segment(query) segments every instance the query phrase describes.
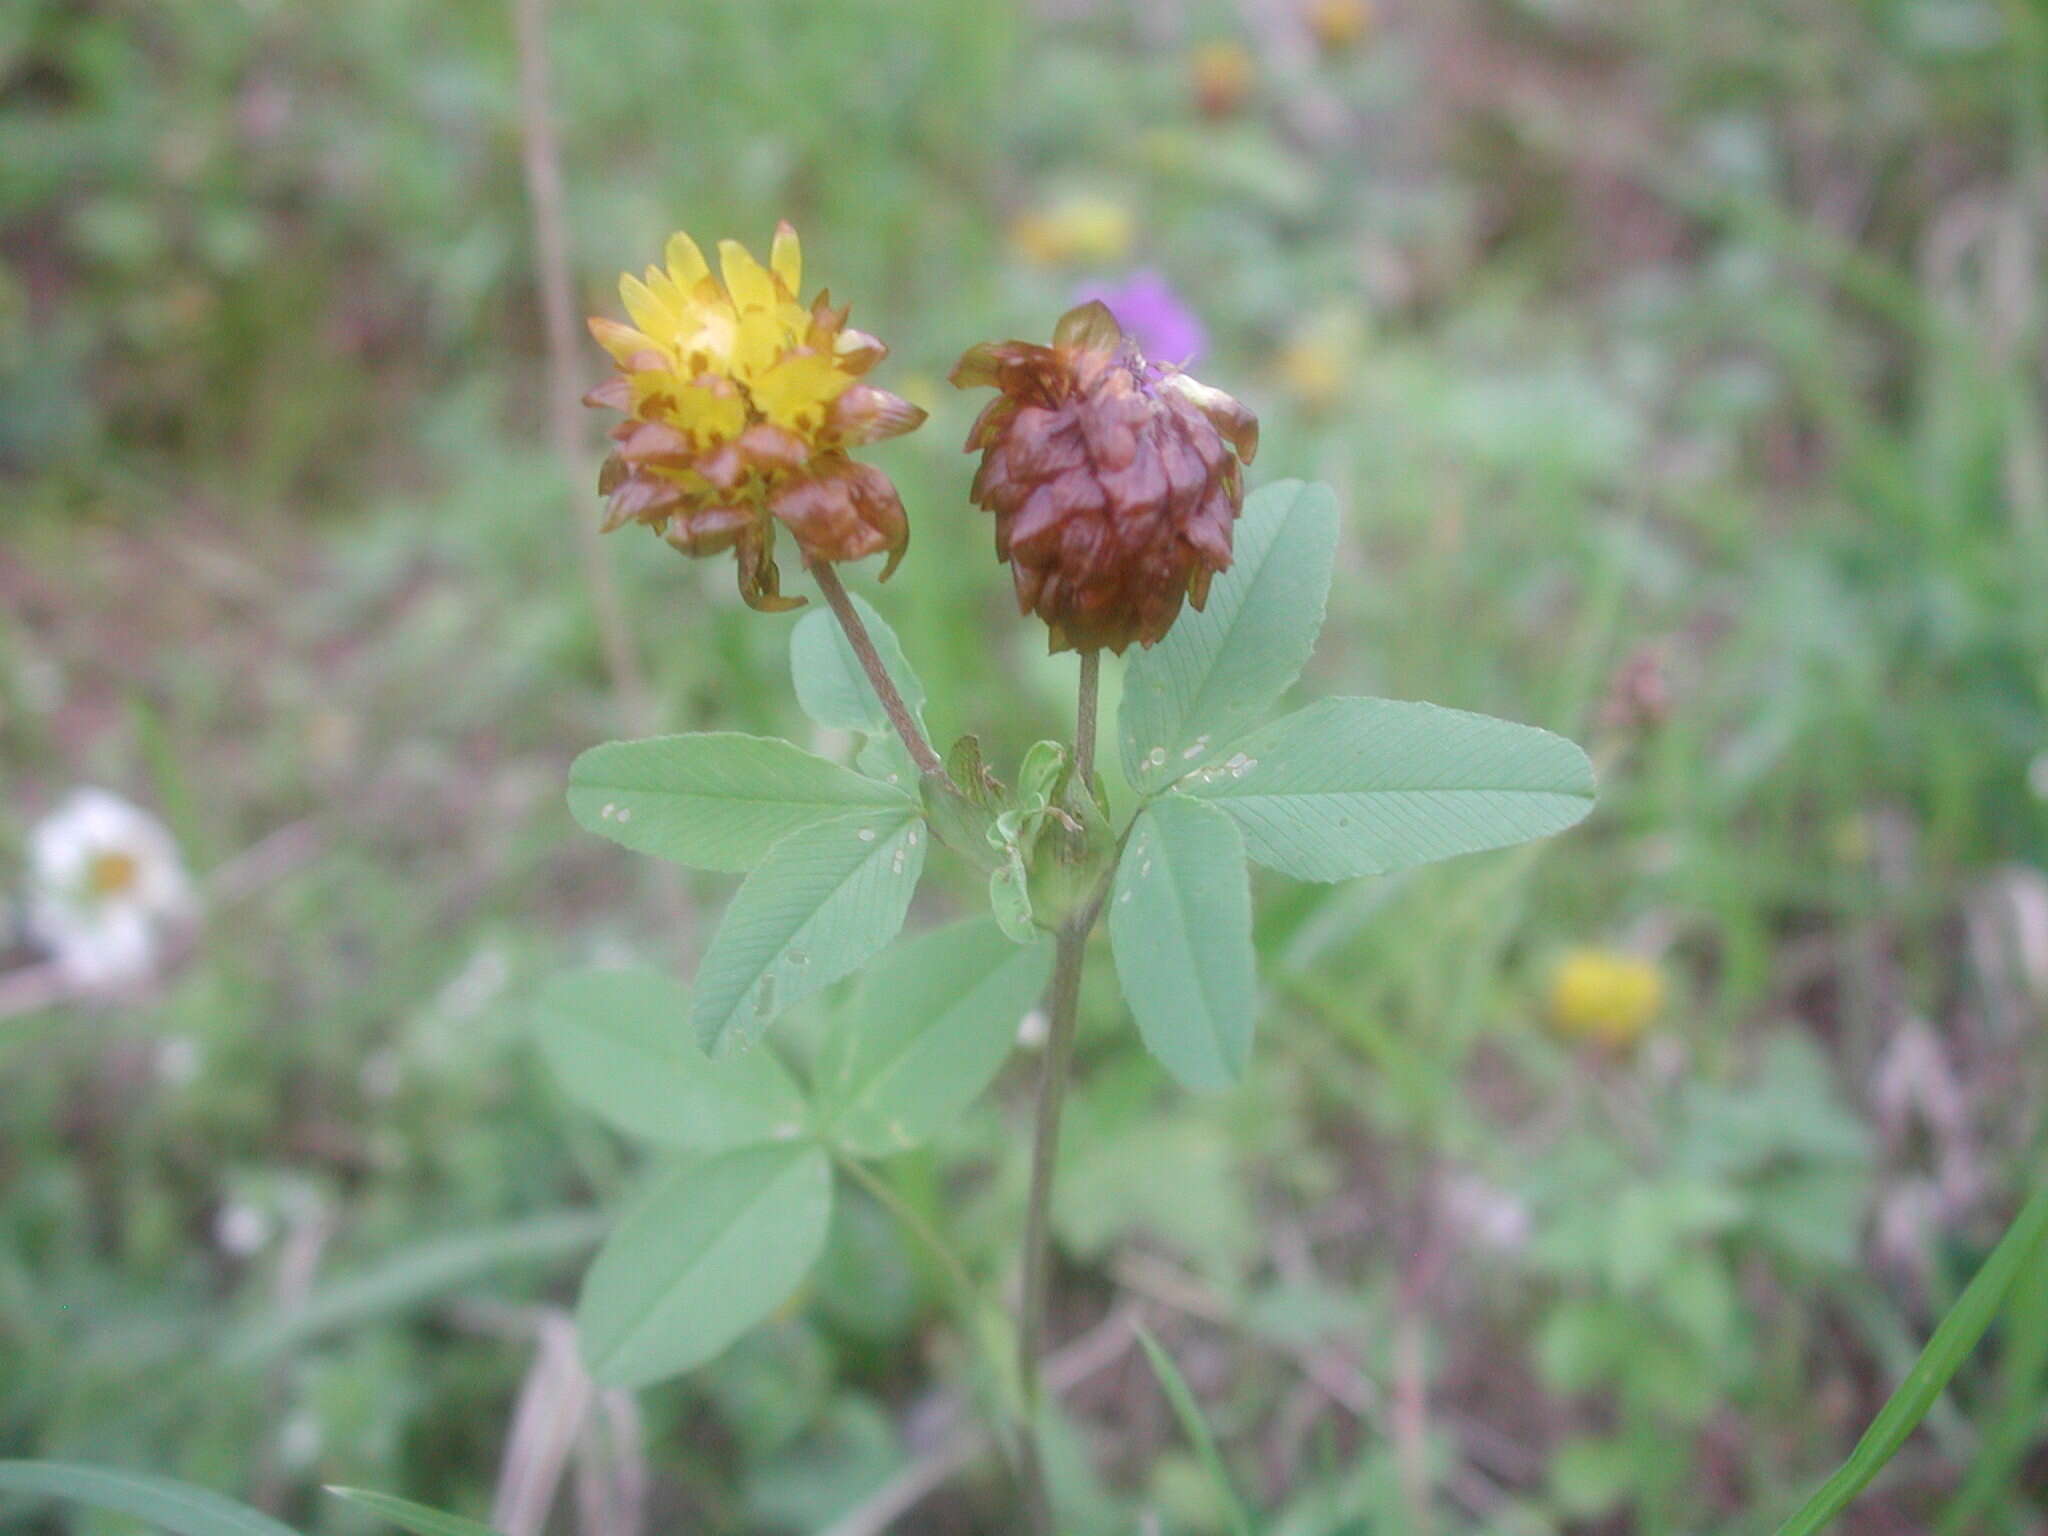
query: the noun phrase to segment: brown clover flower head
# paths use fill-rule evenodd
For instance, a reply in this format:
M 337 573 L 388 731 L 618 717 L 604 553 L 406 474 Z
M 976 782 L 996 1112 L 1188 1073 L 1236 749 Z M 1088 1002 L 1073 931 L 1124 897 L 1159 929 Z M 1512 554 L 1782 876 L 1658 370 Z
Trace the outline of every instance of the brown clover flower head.
M 960 388 L 992 384 L 999 392 L 971 429 L 965 448 L 984 456 L 971 491 L 974 501 L 995 514 L 997 558 L 1010 563 L 1021 611 L 1037 613 L 1049 626 L 1052 649 L 1124 651 L 1133 641 L 1148 647 L 1164 636 L 1187 599 L 1202 608 L 1211 579 L 1232 562 L 1233 525 L 1243 501 L 1242 465 L 1251 462 L 1257 446 L 1257 420 L 1239 401 L 1172 368 L 1148 363 L 1098 300 L 1063 315 L 1049 347 L 1021 341 L 985 343 L 968 350 L 950 376 Z
M 924 410 L 860 380 L 887 352 L 876 338 L 851 328 L 823 291 L 807 310 L 797 301 L 802 259 L 797 236 L 785 222 L 778 226 L 766 268 L 736 240 L 721 241 L 719 277 L 686 233 L 670 238 L 664 267 L 622 277 L 620 292 L 633 325 L 593 316 L 589 328 L 621 370 L 584 397 L 587 404 L 620 410 L 626 418 L 610 431 L 617 446 L 600 471 L 599 492 L 607 497 L 605 532 L 633 521 L 652 528 L 682 553 L 697 556 L 735 551 L 742 597 L 753 607 L 779 611 L 803 602 L 781 596 L 774 551 L 778 523 L 791 533 L 807 560 L 838 563 L 887 551 L 886 579 L 905 550 L 909 528 L 899 496 L 885 474 L 849 458 L 847 449 L 910 431 L 925 419 Z

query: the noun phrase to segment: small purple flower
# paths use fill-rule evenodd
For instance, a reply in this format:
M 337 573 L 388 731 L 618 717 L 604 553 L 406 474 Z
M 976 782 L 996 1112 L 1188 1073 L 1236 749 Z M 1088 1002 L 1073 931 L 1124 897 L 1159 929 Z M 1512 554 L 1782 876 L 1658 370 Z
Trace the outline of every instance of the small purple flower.
M 1149 362 L 1185 368 L 1198 360 L 1207 348 L 1206 327 L 1158 271 L 1148 268 L 1135 271 L 1118 284 L 1090 284 L 1077 291 L 1075 303 L 1099 300 L 1108 307 L 1125 333 L 1131 337 Z

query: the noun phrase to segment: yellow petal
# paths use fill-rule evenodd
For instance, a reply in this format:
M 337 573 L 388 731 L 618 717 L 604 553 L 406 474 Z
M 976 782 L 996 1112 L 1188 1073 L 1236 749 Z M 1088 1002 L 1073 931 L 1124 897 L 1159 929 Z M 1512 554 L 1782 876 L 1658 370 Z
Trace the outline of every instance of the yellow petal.
M 650 266 L 645 272 L 645 284 L 658 301 L 680 319 L 688 315 L 692 306 L 685 290 L 678 286 L 669 272 L 662 268 Z
M 588 318 L 587 324 L 595 340 L 622 366 L 628 365 L 632 359 L 644 352 L 659 350 L 651 339 L 639 331 L 606 317 L 594 316 Z
M 693 438 L 701 448 L 731 440 L 745 428 L 747 416 L 745 402 L 734 392 L 723 393 L 702 387 L 687 386 L 675 391 L 673 409 L 668 413 L 668 423 Z
M 719 242 L 721 265 L 726 287 L 735 306 L 743 316 L 752 311 L 770 312 L 775 308 L 777 297 L 772 276 L 739 241 L 728 239 Z
M 777 365 L 789 348 L 791 339 L 778 314 L 772 310 L 743 310 L 730 349 L 731 370 L 736 377 L 749 382 Z
M 635 325 L 665 348 L 672 344 L 681 320 L 639 279 L 628 274 L 621 277 L 620 295 Z
M 715 303 L 700 302 L 691 309 L 689 321 L 678 341 L 678 355 L 686 372 L 693 374 L 711 372 L 724 373 L 732 369 L 737 327 L 733 312 L 721 293 Z
M 817 354 L 784 356 L 751 384 L 751 393 L 756 406 L 770 423 L 813 442 L 824 428 L 829 408 L 853 381 L 835 365 L 834 359 Z
M 795 229 L 785 220 L 778 223 L 771 247 L 771 269 L 787 291 L 785 297 L 793 300 L 800 294 L 802 266 L 800 242 Z
M 696 243 L 686 232 L 678 231 L 671 236 L 667 244 L 665 256 L 669 274 L 680 289 L 687 294 L 705 277 L 709 275 L 709 266 Z

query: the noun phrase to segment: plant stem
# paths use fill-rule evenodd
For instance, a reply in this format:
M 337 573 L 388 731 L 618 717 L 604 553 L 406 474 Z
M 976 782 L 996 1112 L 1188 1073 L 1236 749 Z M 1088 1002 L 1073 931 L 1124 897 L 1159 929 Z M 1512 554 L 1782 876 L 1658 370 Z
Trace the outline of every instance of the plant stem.
M 943 763 L 927 740 L 888 673 L 866 627 L 831 563 L 820 561 L 806 562 L 869 680 L 890 721 L 916 767 L 924 775 L 951 784 Z
M 1088 929 L 1077 921 L 1058 932 L 1054 975 L 1048 993 L 1049 1028 L 1036 1107 L 1031 1176 L 1023 1248 L 1022 1290 L 1018 1331 L 1018 1370 L 1024 1421 L 1019 1425 L 1020 1469 L 1031 1532 L 1036 1536 L 1056 1536 L 1044 1474 L 1039 1425 L 1041 1391 L 1038 1365 L 1045 1333 L 1049 1271 L 1049 1214 L 1059 1132 L 1078 1023 L 1078 998 Z
M 1096 749 L 1100 659 L 1099 649 L 1081 652 L 1078 688 L 1077 724 L 1075 738 L 1075 762 L 1077 775 L 1084 789 L 1091 789 Z
M 1099 895 L 1065 924 L 1057 933 L 1055 967 L 1047 996 L 1049 1025 L 1036 1111 L 1024 1244 L 1017 1359 L 1024 1421 L 1019 1425 L 1020 1469 L 1030 1529 L 1036 1536 L 1057 1536 L 1044 1470 L 1039 1425 L 1041 1398 L 1039 1367 L 1046 1326 L 1050 1257 L 1050 1206 L 1061 1122 L 1078 1028 L 1078 1003 L 1087 939 L 1102 906 Z M 1099 650 L 1081 653 L 1074 764 L 1084 792 L 1092 793 L 1100 661 Z

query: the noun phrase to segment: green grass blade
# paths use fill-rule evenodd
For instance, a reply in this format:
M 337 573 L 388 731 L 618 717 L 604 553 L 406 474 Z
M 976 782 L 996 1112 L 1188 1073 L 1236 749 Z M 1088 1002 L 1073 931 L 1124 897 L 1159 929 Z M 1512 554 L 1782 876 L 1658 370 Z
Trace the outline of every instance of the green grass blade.
M 0 1461 L 0 1492 L 71 1501 L 133 1517 L 173 1536 L 296 1536 L 292 1529 L 263 1513 L 205 1489 L 171 1479 L 122 1469 L 53 1461 Z
M 1134 1332 L 1168 1401 L 1213 1482 L 1234 1536 L 1252 1536 L 1253 1529 L 1249 1516 L 1234 1489 L 1217 1444 L 1193 1394 L 1172 1359 L 1147 1329 L 1139 1325 Z
M 575 1257 L 597 1245 L 615 1222 L 610 1212 L 564 1210 L 416 1244 L 371 1267 L 318 1288 L 295 1307 L 272 1310 L 222 1329 L 202 1318 L 192 1319 L 191 1331 L 207 1341 L 207 1356 L 154 1390 L 138 1393 L 120 1412 L 92 1423 L 67 1439 L 79 1443 L 103 1444 L 176 1412 L 234 1373 L 254 1368 L 326 1334 L 366 1325 L 403 1313 L 506 1269 Z
M 1937 1528 L 1938 1536 L 1964 1536 L 1981 1529 L 2003 1495 L 2017 1491 L 2016 1475 L 2037 1437 L 2048 1405 L 2048 1278 L 2038 1283 L 2016 1285 L 2005 1320 L 2001 1395 L 1963 1484 L 1945 1508 Z
M 1823 1529 L 1856 1498 L 1906 1441 L 1973 1349 L 2022 1275 L 2035 1285 L 2048 1284 L 2041 1266 L 2048 1261 L 2048 1182 L 2033 1195 L 1968 1287 L 1943 1319 L 1925 1349 L 1847 1459 L 1798 1512 L 1779 1528 L 1777 1536 L 1809 1536 Z
M 360 1325 L 397 1313 L 507 1267 L 568 1258 L 596 1245 L 613 1224 L 609 1214 L 590 1211 L 563 1211 L 415 1245 L 379 1265 L 316 1290 L 299 1306 L 255 1321 L 224 1339 L 215 1356 L 222 1367 L 243 1368 L 257 1364 L 323 1333 Z
M 359 1506 L 418 1536 L 499 1536 L 495 1529 L 485 1524 L 388 1494 L 358 1488 L 329 1485 L 325 1492 Z

